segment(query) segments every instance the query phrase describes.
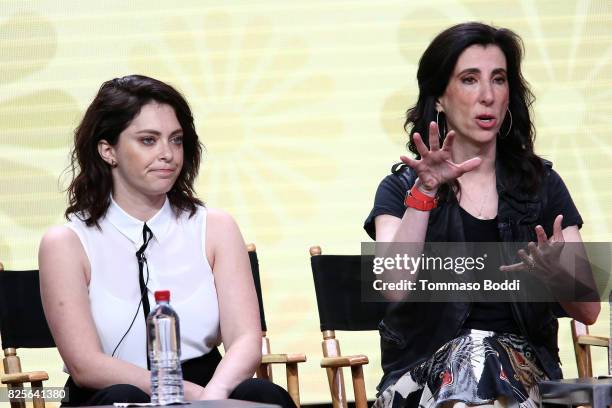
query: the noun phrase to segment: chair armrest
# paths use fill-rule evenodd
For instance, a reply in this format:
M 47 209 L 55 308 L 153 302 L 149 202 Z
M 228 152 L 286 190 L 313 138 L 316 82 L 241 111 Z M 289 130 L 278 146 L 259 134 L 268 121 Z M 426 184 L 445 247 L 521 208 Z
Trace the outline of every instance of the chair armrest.
M 301 353 L 295 353 L 291 354 L 268 354 L 262 355 L 261 364 L 279 364 L 296 363 L 305 362 L 306 358 L 305 354 Z
M 321 367 L 326 368 L 334 368 L 359 366 L 364 365 L 369 363 L 367 356 L 363 355 L 353 355 L 351 356 L 326 357 L 321 360 Z
M 596 336 L 590 335 L 581 335 L 577 337 L 577 343 L 583 345 L 590 345 L 595 346 L 608 347 L 608 343 L 609 341 L 607 337 Z
M 4 384 L 16 385 L 26 382 L 43 381 L 48 380 L 48 373 L 44 371 L 34 371 L 32 372 L 27 372 L 11 374 L 7 374 L 0 376 L 0 382 Z

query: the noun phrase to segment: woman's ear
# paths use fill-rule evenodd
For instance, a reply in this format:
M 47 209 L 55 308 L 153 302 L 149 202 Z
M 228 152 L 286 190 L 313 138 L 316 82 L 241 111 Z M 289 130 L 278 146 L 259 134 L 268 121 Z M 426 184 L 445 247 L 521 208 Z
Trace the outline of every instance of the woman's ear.
M 108 163 L 112 167 L 117 167 L 117 162 L 115 156 L 115 151 L 113 147 L 107 140 L 103 139 L 98 142 L 97 148 L 100 155 L 104 161 Z
M 444 112 L 444 110 L 440 101 L 438 98 L 436 98 L 435 103 L 436 111 L 439 112 Z

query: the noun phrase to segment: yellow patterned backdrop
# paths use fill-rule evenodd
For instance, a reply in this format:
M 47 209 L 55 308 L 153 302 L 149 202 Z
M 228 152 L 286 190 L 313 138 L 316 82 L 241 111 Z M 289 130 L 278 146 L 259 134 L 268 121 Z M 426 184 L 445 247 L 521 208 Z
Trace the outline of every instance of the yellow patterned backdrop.
M 308 246 L 319 244 L 325 253 L 357 253 L 367 237 L 361 226 L 371 206 L 377 184 L 404 151 L 403 112 L 416 99 L 416 70 L 419 56 L 435 34 L 452 24 L 473 19 L 511 28 L 522 36 L 527 50 L 524 71 L 536 95 L 537 151 L 552 161 L 568 185 L 586 223 L 581 233 L 586 241 L 612 241 L 612 23 L 612 3 L 608 0 L 500 0 L 358 1 L 354 0 L 264 1 L 75 1 L 1 0 L 0 5 L 0 259 L 8 269 L 37 268 L 37 243 L 47 227 L 62 222 L 67 177 L 61 174 L 67 165 L 72 129 L 104 80 L 134 72 L 154 76 L 178 87 L 189 99 L 207 151 L 196 189 L 209 206 L 224 208 L 237 218 L 246 241 L 257 243 L 272 351 L 305 351 L 310 359 L 301 369 L 302 397 L 305 402 L 328 401 L 326 377 L 318 365 L 321 354 L 315 298 L 309 266 Z M 342 335 L 344 352 L 364 352 L 371 357 L 365 376 L 370 398 L 380 375 L 377 333 Z M 43 368 L 50 372 L 52 386 L 66 381 L 56 350 L 25 352 L 25 369 Z M 577 374 L 566 321 L 562 321 L 561 350 L 565 375 Z M 606 306 L 593 331 L 604 335 L 609 325 Z M 605 354 L 597 354 L 596 371 L 604 372 Z

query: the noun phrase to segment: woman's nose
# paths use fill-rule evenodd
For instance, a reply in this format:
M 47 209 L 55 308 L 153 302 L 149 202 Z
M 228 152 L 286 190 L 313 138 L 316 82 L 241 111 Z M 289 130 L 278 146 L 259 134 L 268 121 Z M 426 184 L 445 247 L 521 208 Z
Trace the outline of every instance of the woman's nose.
M 171 144 L 169 141 L 162 141 L 159 145 L 160 147 L 159 158 L 166 161 L 171 161 L 173 157 L 173 152 Z
M 494 99 L 494 93 L 491 84 L 485 84 L 483 83 L 480 90 L 480 102 L 485 105 L 489 105 L 493 103 Z

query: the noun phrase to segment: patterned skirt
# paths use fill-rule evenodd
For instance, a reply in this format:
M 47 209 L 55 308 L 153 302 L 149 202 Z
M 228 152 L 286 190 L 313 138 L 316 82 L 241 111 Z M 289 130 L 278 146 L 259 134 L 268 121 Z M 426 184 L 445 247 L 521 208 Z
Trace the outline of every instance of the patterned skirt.
M 523 336 L 512 334 L 469 329 L 462 332 L 460 336 L 443 345 L 431 358 L 403 375 L 397 382 L 381 392 L 373 407 L 382 408 L 417 406 L 422 407 L 436 407 L 446 402 L 462 402 L 468 405 L 492 404 L 496 399 L 505 405 L 523 407 L 538 407 L 540 401 L 537 385 L 539 381 L 545 380 L 546 376 L 538 364 L 533 350 Z

